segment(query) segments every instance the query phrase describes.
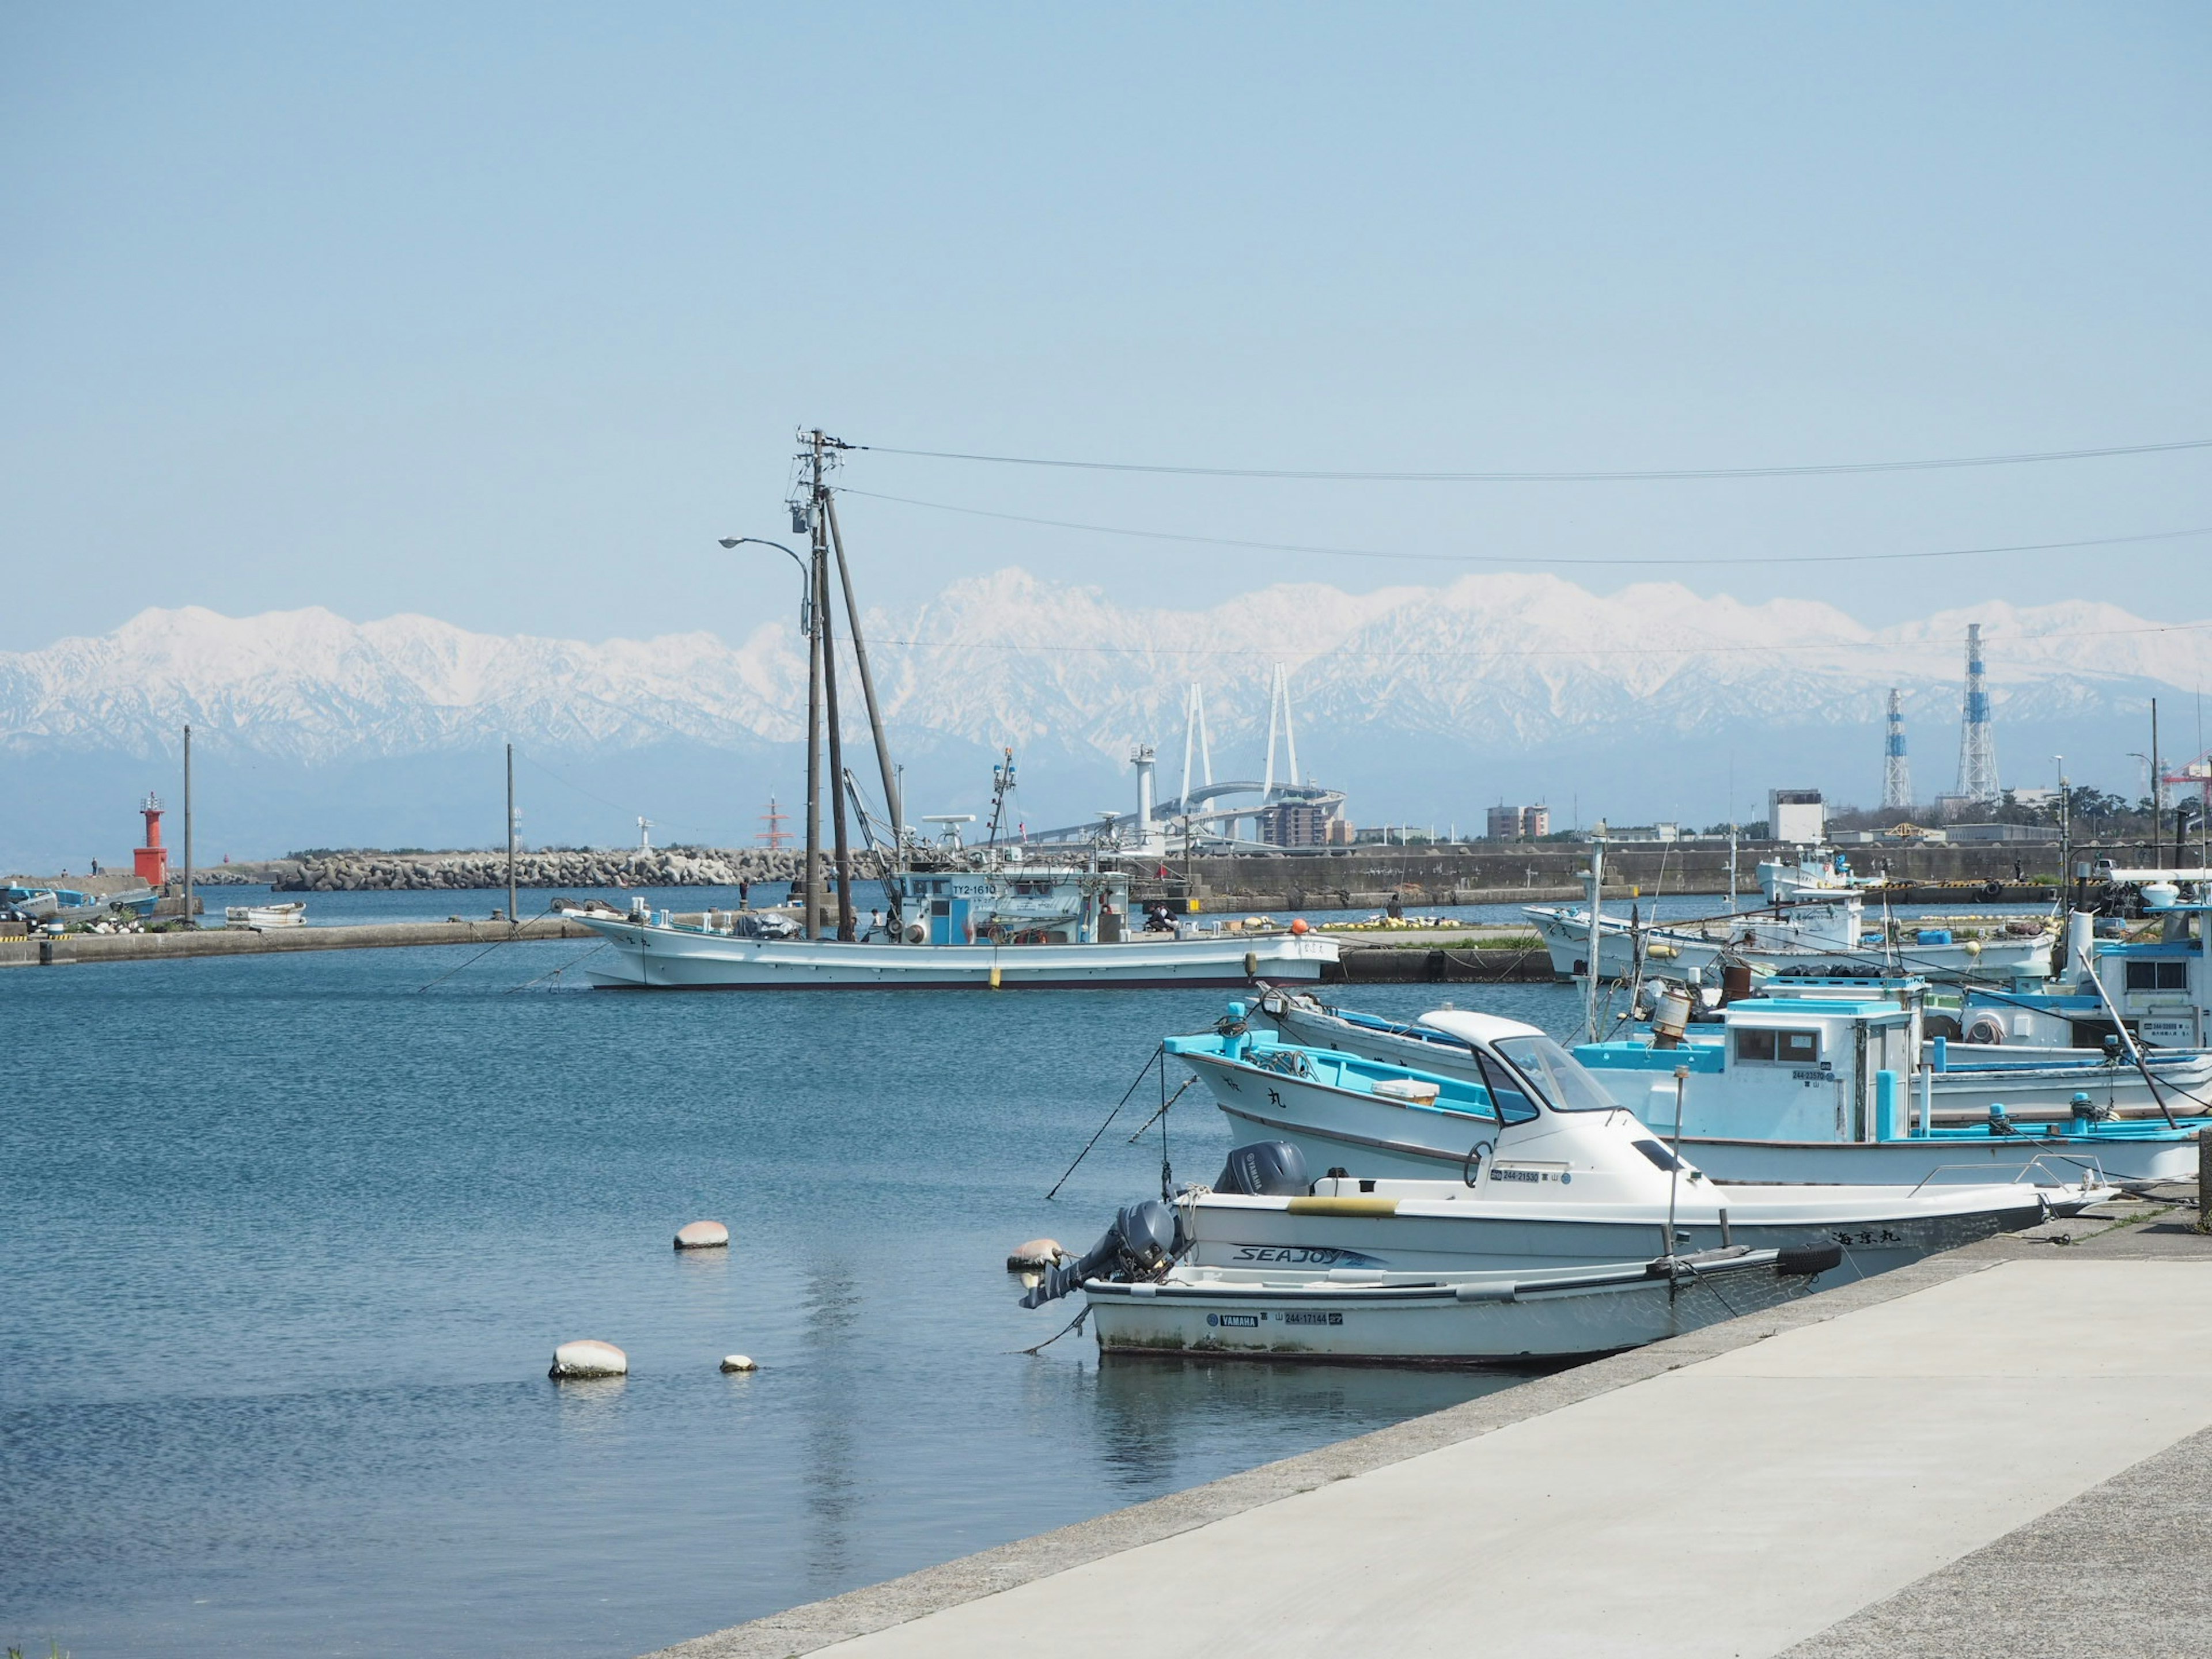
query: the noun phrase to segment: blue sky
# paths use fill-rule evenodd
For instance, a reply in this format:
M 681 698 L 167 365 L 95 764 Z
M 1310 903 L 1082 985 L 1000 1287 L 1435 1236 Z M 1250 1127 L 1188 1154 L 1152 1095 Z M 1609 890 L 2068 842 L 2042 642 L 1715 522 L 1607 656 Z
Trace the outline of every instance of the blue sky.
M 604 637 L 704 626 L 733 637 L 791 609 L 781 561 L 732 562 L 716 534 L 777 534 L 795 425 L 895 447 L 1313 469 L 1606 469 L 1857 461 L 2210 437 L 2212 12 L 2198 5 L 1863 7 L 1076 7 L 37 6 L 14 0 L 0 17 L 0 542 L 8 580 L 0 647 L 108 629 L 146 604 L 429 612 L 474 628 Z M 1016 471 L 866 454 L 847 474 L 856 488 L 1007 513 L 1221 537 L 1426 553 L 1649 561 L 1572 573 L 1601 590 L 1656 572 L 1743 598 L 1821 596 L 1874 623 L 1985 598 L 2111 597 L 2154 617 L 2212 617 L 2212 540 L 1874 568 L 1770 565 L 1772 557 L 2051 541 L 2212 526 L 2212 451 L 2033 467 L 1808 480 L 1580 485 L 1372 485 Z M 1450 566 L 1196 548 L 1043 529 L 854 498 L 847 521 L 871 599 L 911 603 L 957 576 L 1012 562 L 1136 601 L 1210 603 L 1272 579 L 1370 586 L 1443 578 Z

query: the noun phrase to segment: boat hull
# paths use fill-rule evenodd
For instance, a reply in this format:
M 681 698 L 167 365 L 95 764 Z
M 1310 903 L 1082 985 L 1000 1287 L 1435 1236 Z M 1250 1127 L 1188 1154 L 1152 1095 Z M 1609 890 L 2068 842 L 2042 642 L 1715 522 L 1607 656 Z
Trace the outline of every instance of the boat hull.
M 1185 1279 L 1180 1273 L 1160 1284 L 1089 1283 L 1084 1287 L 1100 1351 L 1109 1355 L 1199 1356 L 1334 1362 L 1468 1365 L 1588 1357 L 1637 1347 L 1795 1298 L 1838 1277 L 1781 1274 L 1769 1258 L 1735 1267 L 1708 1269 L 1674 1282 L 1633 1265 L 1593 1276 L 1518 1282 L 1497 1278 L 1395 1286 L 1267 1285 Z
M 1717 1182 L 1776 1184 L 1893 1184 L 1977 1180 L 2079 1182 L 2083 1179 L 2130 1185 L 2193 1178 L 2199 1154 L 2193 1136 L 2168 1132 L 2160 1135 L 1961 1137 L 1912 1138 L 1868 1143 L 1787 1142 L 1683 1135 L 1681 1153 Z
M 1196 939 L 1135 938 L 1109 944 L 908 945 L 887 942 L 750 939 L 571 912 L 566 916 L 601 935 L 611 948 L 605 960 L 594 957 L 584 969 L 596 988 L 631 989 L 998 988 L 1056 989 L 1154 986 L 1239 987 L 1258 979 L 1311 983 L 1336 956 L 1336 944 L 1310 934 Z
M 1881 967 L 1886 952 L 1879 946 L 1855 949 L 1786 947 L 1764 942 L 1743 945 L 1684 930 L 1647 926 L 1643 931 L 1645 947 L 1643 977 L 1693 978 L 1717 967 L 1723 954 L 1790 974 L 1864 973 Z M 1907 944 L 1898 947 L 1913 973 L 1933 981 L 2006 981 L 2046 977 L 2051 966 L 2051 939 L 2045 935 L 2024 939 L 1995 939 L 1946 945 Z M 1546 945 L 1558 977 L 1565 981 L 1581 975 L 1589 952 L 1588 917 L 1541 906 L 1523 909 Z M 1600 919 L 1599 973 L 1601 979 L 1626 983 L 1636 975 L 1634 936 L 1626 920 Z

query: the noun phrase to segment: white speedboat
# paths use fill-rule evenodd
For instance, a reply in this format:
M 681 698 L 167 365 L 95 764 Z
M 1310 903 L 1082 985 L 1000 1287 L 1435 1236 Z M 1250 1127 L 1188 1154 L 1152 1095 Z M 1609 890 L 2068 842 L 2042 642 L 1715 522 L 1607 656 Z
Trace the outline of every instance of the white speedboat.
M 1632 1260 L 1655 1237 L 1672 1254 L 1744 1243 L 1764 1249 L 1838 1242 L 1853 1273 L 1870 1273 L 2097 1201 L 2112 1191 L 2092 1171 L 1990 1168 L 1918 1184 L 1731 1185 L 1718 1182 L 1637 1117 L 1550 1037 L 1521 1023 L 1462 1012 L 1431 1017 L 1468 1045 L 1480 1081 L 1399 1066 L 1337 1051 L 1292 1046 L 1233 1017 L 1217 1033 L 1168 1039 L 1164 1047 L 1206 1079 L 1239 1136 L 1278 1138 L 1297 1149 L 1304 1164 L 1328 1171 L 1306 1198 L 1252 1198 L 1216 1192 L 1197 1199 L 1190 1230 L 1194 1262 L 1231 1267 L 1270 1262 L 1275 1251 L 1321 1249 L 1353 1254 L 1346 1265 L 1427 1271 L 1522 1268 Z
M 1228 1264 L 1207 1257 L 1219 1198 L 1232 1196 L 1285 1206 L 1291 1216 L 1384 1216 L 1399 1200 L 1342 1195 L 1338 1179 L 1310 1184 L 1297 1147 L 1278 1141 L 1235 1150 L 1215 1188 L 1185 1188 L 1174 1206 L 1155 1200 L 1123 1208 L 1100 1241 L 1079 1260 L 1048 1267 L 1022 1300 L 1032 1309 L 1080 1289 L 1102 1352 L 1462 1364 L 1581 1357 L 1638 1346 L 1802 1295 L 1842 1267 L 1846 1252 L 1832 1241 L 1783 1251 L 1728 1244 L 1706 1251 L 1601 1264 L 1577 1261 L 1508 1267 L 1403 1267 L 1316 1243 L 1274 1249 L 1260 1260 Z

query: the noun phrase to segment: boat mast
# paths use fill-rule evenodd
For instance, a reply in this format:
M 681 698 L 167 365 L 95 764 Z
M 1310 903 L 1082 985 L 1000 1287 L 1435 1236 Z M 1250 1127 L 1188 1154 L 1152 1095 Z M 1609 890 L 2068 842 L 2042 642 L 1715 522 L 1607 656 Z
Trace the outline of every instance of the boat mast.
M 1603 843 L 1602 838 L 1593 838 L 1589 871 L 1590 887 L 1585 987 L 1587 1041 L 1595 1043 L 1600 1040 L 1597 1008 L 1600 966 Z
M 821 665 L 830 774 L 835 873 L 838 905 L 837 939 L 849 941 L 856 936 L 851 893 L 851 861 L 842 777 L 841 721 L 836 685 L 834 640 L 834 606 L 827 602 L 829 571 L 828 492 L 824 482 L 824 448 L 836 443 L 817 428 L 806 437 L 811 473 L 810 526 L 814 590 L 825 602 L 817 606 L 817 659 Z M 810 817 L 818 826 L 818 763 L 810 767 Z
M 904 832 L 902 787 L 889 749 L 837 519 L 832 493 L 824 490 L 823 501 L 846 608 L 848 622 L 882 780 L 893 839 L 893 872 L 903 870 Z

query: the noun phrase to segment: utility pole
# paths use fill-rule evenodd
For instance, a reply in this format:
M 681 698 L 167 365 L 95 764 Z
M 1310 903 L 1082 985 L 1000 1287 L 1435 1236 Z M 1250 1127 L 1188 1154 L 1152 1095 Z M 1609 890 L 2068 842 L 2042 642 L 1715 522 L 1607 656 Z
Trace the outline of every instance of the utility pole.
M 2151 848 L 2154 863 L 2162 857 L 2163 830 L 2162 807 L 2162 767 L 2160 756 L 2159 727 L 2157 699 L 2150 699 L 2151 738 L 2149 760 L 2150 779 L 2150 809 Z
M 832 784 L 831 799 L 835 872 L 838 904 L 837 939 L 848 941 L 854 937 L 854 921 L 850 892 L 851 870 L 842 757 L 842 734 L 836 672 L 833 617 L 835 606 L 829 603 L 830 538 L 828 526 L 828 494 L 824 482 L 824 448 L 829 441 L 819 428 L 808 436 L 811 477 L 811 549 L 813 563 L 813 586 L 822 599 L 817 605 L 829 759 Z M 819 816 L 817 801 L 809 810 Z
M 506 749 L 507 914 L 511 927 L 518 923 L 516 860 L 517 846 L 514 753 L 513 744 L 507 743 Z
M 817 584 L 817 558 L 807 567 L 810 669 L 809 672 L 805 842 L 803 872 L 804 936 L 811 940 L 820 938 L 821 750 L 821 715 L 823 685 L 822 593 Z M 820 451 L 814 449 L 814 494 L 809 502 L 810 532 L 818 542 L 819 530 L 813 522 L 818 516 Z
M 183 841 L 184 870 L 183 912 L 186 927 L 197 927 L 194 908 L 193 799 L 191 774 L 191 728 L 188 723 L 183 727 L 183 798 L 184 827 Z

